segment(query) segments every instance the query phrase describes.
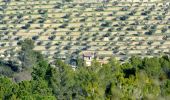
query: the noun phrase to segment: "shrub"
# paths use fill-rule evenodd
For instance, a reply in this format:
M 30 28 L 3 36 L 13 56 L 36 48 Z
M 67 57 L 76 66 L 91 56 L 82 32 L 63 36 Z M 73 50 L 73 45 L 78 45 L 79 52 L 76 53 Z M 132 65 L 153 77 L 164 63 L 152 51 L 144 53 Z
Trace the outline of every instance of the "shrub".
M 66 23 L 65 23 L 60 26 L 58 27 L 61 28 L 65 28 L 69 25 Z
M 51 37 L 50 35 L 48 39 L 50 40 L 54 40 L 56 36 L 57 35 L 52 35 Z
M 32 40 L 37 40 L 39 37 L 40 36 L 32 36 Z
M 48 42 L 45 46 L 46 50 L 47 49 L 51 48 L 51 42 Z
M 30 26 L 29 22 L 28 24 L 26 24 L 20 28 L 24 29 L 28 29 Z
M 41 9 L 39 9 L 38 12 L 39 14 L 43 14 L 47 13 L 47 10 Z
M 106 21 L 105 21 L 100 25 L 103 27 L 109 27 L 111 23 L 112 22 Z

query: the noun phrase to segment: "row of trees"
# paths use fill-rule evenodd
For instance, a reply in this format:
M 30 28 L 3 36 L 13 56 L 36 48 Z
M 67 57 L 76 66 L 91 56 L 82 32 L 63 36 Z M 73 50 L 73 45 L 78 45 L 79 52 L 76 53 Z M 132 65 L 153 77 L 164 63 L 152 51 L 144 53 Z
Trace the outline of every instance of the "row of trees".
M 51 100 L 60 99 L 78 99 L 101 100 L 105 100 L 103 99 L 110 100 L 119 99 L 123 100 L 132 99 L 153 99 L 155 100 L 163 98 L 167 99 L 169 95 L 170 91 L 170 79 L 169 81 L 170 59 L 166 56 L 159 58 L 149 58 L 141 59 L 137 57 L 132 57 L 130 61 L 126 63 L 122 64 L 113 59 L 108 63 L 102 66 L 96 61 L 93 62 L 92 66 L 88 67 L 83 66 L 79 66 L 75 71 L 68 65 L 59 60 L 55 62 L 56 68 L 49 65 L 47 61 L 42 58 L 37 62 L 36 66 L 33 67 L 32 79 L 28 81 L 22 81 L 18 83 L 14 82 L 8 78 L 3 76 L 0 77 L 0 98 L 3 99 L 15 100 L 16 99 L 47 99 Z
M 134 100 L 139 99 L 149 100 L 151 99 L 155 100 L 164 99 L 168 99 L 170 92 L 170 60 L 169 56 L 158 57 L 148 58 L 141 59 L 140 57 L 131 57 L 128 62 L 121 63 L 113 58 L 111 58 L 109 62 L 101 66 L 101 64 L 94 60 L 91 66 L 87 67 L 82 62 L 77 64 L 79 64 L 76 70 L 73 70 L 70 65 L 65 64 L 65 63 L 58 59 L 55 62 L 55 67 L 50 65 L 46 59 L 39 53 L 32 50 L 34 44 L 29 40 L 25 40 L 22 44 L 22 48 L 20 53 L 22 63 L 20 67 L 22 70 L 14 73 L 19 73 L 27 71 L 31 73 L 31 79 L 27 80 L 17 81 L 13 80 L 13 77 L 9 76 L 8 77 L 1 73 L 0 78 L 0 99 L 9 100 L 23 99 L 30 100 L 35 99 L 39 100 L 44 99 L 52 100 L 61 99 L 67 100 L 71 99 L 104 100 L 104 99 L 109 100 L 125 100 L 130 99 Z

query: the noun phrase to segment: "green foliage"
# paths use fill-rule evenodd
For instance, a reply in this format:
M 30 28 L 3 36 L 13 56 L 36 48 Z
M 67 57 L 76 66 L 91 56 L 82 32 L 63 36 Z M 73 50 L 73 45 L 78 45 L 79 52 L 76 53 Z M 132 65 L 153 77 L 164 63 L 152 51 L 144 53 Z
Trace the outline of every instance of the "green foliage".
M 0 99 L 8 99 L 12 98 L 12 96 L 16 93 L 18 89 L 18 85 L 14 83 L 9 79 L 6 77 L 0 77 Z
M 170 60 L 168 56 L 148 58 L 141 59 L 141 58 L 134 56 L 127 62 L 121 64 L 121 63 L 113 58 L 111 58 L 107 64 L 101 64 L 95 60 L 93 61 L 91 66 L 85 66 L 81 60 L 79 65 L 77 69 L 73 70 L 70 65 L 65 64 L 62 60 L 57 59 L 55 63 L 55 67 L 52 67 L 43 57 L 39 52 L 35 52 L 36 63 L 34 65 L 32 73 L 32 79 L 29 81 L 22 81 L 18 83 L 15 83 L 7 77 L 0 77 L 0 99 L 9 100 L 16 100 L 20 99 L 27 100 L 49 100 L 64 99 L 68 100 L 72 99 L 76 100 L 80 99 L 81 100 L 125 100 L 129 99 L 132 100 L 138 100 L 143 99 L 149 100 L 153 99 L 153 100 L 161 98 L 166 99 L 170 96 L 170 79 L 169 81 L 170 75 Z
M 19 66 L 17 66 L 11 61 L 6 62 L 8 61 L 2 61 L 4 60 L 0 59 L 0 75 L 11 77 L 12 77 L 15 71 L 17 71 L 18 67 Z
M 141 68 L 142 66 L 142 61 L 140 57 L 132 56 L 130 59 L 131 62 L 133 66 L 137 68 Z
M 32 40 L 28 39 L 27 39 L 21 42 L 21 51 L 19 53 L 19 59 L 22 63 L 22 68 L 26 68 L 27 69 L 31 67 L 33 67 L 36 62 L 36 58 L 37 60 L 36 56 L 36 52 L 34 51 L 33 50 L 34 46 L 34 42 Z
M 34 42 L 30 39 L 25 39 L 25 40 L 21 42 L 21 49 L 22 51 L 31 50 L 34 48 Z
M 82 59 L 78 58 L 77 61 L 77 66 L 79 67 L 83 67 L 84 65 L 84 61 Z
M 13 71 L 9 66 L 7 66 L 1 65 L 0 68 L 0 75 L 9 76 L 7 77 L 12 77 L 14 72 Z
M 161 65 L 159 61 L 159 58 L 155 57 L 153 58 L 145 58 L 143 62 L 144 63 L 143 66 L 145 70 L 148 74 L 150 76 L 156 76 L 156 78 L 159 74 L 160 76 L 160 73 L 162 69 L 161 70 Z
M 32 74 L 33 80 L 44 79 L 45 79 L 46 76 L 46 72 L 49 66 L 50 65 L 46 62 L 48 61 L 41 60 L 43 61 L 39 61 L 37 65 L 33 68 L 33 70 Z
M 53 88 L 53 91 L 57 98 L 60 99 L 71 99 L 72 95 L 73 95 L 73 91 L 71 91 L 75 88 L 73 88 L 75 83 L 74 76 L 75 75 L 73 71 L 70 66 L 69 66 L 65 64 L 60 60 L 57 60 L 56 63 L 56 67 L 58 68 L 50 68 L 52 69 L 48 71 L 50 71 L 50 74 L 48 74 L 50 86 L 51 87 Z
M 72 2 L 74 0 L 62 0 L 63 4 L 65 2 Z

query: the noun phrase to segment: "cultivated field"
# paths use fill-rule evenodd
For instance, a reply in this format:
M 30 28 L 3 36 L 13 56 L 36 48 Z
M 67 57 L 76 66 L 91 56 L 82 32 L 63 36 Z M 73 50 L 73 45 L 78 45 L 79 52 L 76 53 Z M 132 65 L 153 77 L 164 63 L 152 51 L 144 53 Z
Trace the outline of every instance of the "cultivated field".
M 111 0 L 108 2 L 96 2 L 97 0 L 92 3 L 84 1 L 84 3 L 80 0 L 68 3 L 63 4 L 56 0 L 0 0 L 0 53 L 1 53 L 0 57 L 5 58 L 7 61 L 10 56 L 17 57 L 17 53 L 20 48 L 19 44 L 21 40 L 26 38 L 30 38 L 35 41 L 35 50 L 40 51 L 49 59 L 52 60 L 58 58 L 62 58 L 64 59 L 69 56 L 76 55 L 81 55 L 87 52 L 96 53 L 98 57 L 98 59 L 106 61 L 109 57 L 113 56 L 121 60 L 125 60 L 133 55 L 139 55 L 143 57 L 147 56 L 149 57 L 154 56 L 158 56 L 162 54 L 166 54 L 170 52 L 170 1 L 156 0 Z

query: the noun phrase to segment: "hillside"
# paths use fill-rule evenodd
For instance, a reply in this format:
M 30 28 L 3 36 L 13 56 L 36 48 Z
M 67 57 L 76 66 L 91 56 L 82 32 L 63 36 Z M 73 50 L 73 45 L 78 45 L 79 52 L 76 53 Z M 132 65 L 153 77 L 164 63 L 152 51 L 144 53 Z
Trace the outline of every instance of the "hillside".
M 170 0 L 0 0 L 0 100 L 170 100 Z
M 57 58 L 61 58 L 65 61 L 67 57 L 80 56 L 87 53 L 96 54 L 99 61 L 106 61 L 112 56 L 124 61 L 133 55 L 138 55 L 142 57 L 160 56 L 160 55 L 165 53 L 169 53 L 170 47 L 170 34 L 169 36 L 170 28 L 170 2 L 161 0 L 118 0 L 109 0 L 106 2 L 101 2 L 101 0 L 97 0 L 100 2 L 86 2 L 82 3 L 81 0 L 78 3 L 76 0 L 72 2 L 61 2 L 57 0 L 41 0 L 37 1 L 27 0 L 0 0 L 0 40 L 1 38 L 0 48 L 1 58 L 8 60 L 10 56 L 17 57 L 17 53 L 20 49 L 20 41 L 25 39 L 30 38 L 35 41 L 35 46 L 34 50 L 40 51 L 51 61 Z M 10 55 L 9 51 L 15 53 L 14 55 Z

